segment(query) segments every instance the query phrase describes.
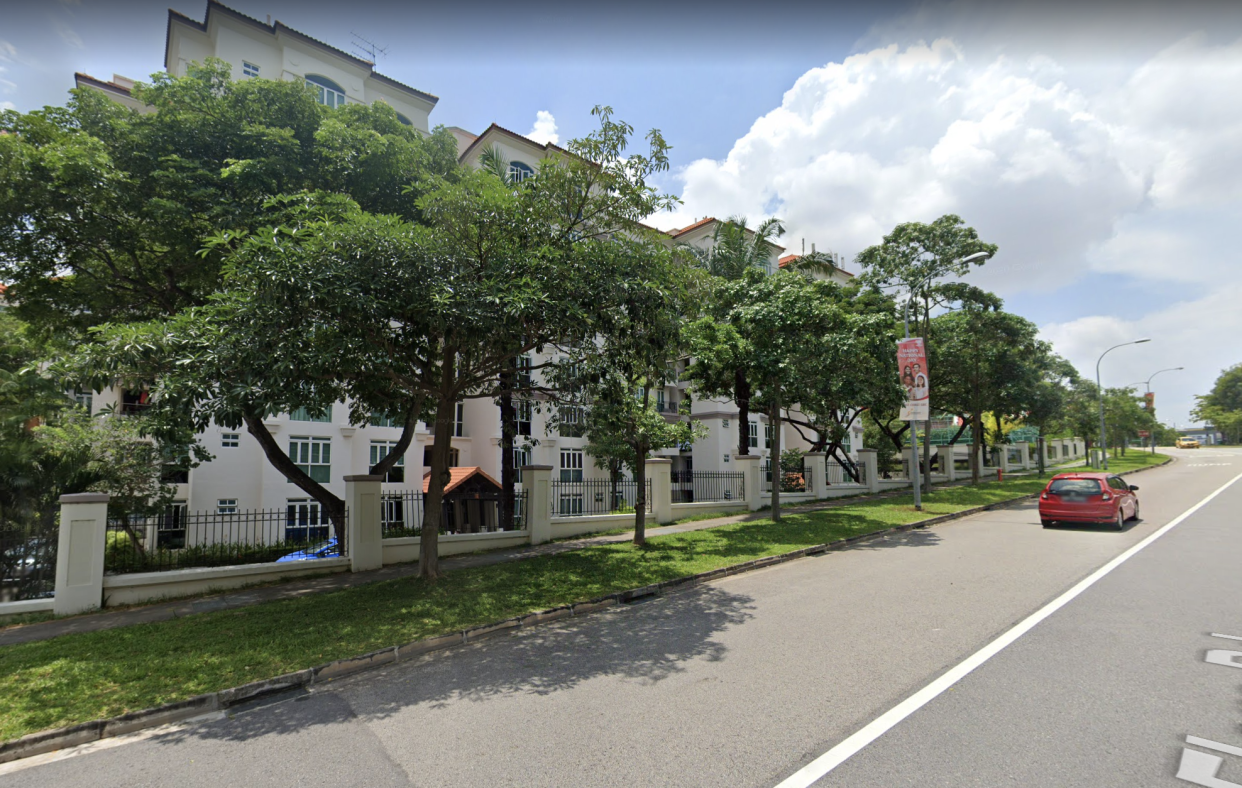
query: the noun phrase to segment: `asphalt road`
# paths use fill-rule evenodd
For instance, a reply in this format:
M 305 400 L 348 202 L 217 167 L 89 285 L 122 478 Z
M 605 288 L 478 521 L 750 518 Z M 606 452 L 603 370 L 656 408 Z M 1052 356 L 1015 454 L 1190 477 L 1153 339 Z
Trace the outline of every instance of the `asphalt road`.
M 1182 462 L 1136 476 L 1145 519 L 1121 533 L 1091 529 L 1041 529 L 1033 504 L 1002 510 L 742 576 L 616 610 L 468 646 L 236 711 L 231 717 L 0 768 L 0 786 L 212 786 L 723 786 L 775 786 L 1242 472 L 1242 454 L 1208 449 L 1181 453 Z M 1174 779 L 1186 734 L 1242 747 L 1242 673 L 1204 660 L 1207 649 L 1242 649 L 1242 642 L 1211 638 L 1210 631 L 1241 636 L 1242 487 L 1239 483 L 825 777 L 821 785 L 1187 785 Z M 1242 758 L 1226 754 L 1220 777 L 1242 783 Z

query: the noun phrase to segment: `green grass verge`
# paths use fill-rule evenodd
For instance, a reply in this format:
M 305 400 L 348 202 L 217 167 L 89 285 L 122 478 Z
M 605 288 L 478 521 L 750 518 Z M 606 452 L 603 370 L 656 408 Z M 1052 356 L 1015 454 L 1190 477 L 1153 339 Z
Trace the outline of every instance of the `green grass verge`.
M 596 545 L 570 552 L 509 563 L 456 570 L 433 586 L 409 577 L 250 607 L 0 648 L 0 741 L 41 730 L 115 715 L 237 685 L 406 642 L 471 627 L 529 612 L 663 581 L 1009 499 L 1040 490 L 1047 480 L 1029 478 L 982 485 L 936 489 L 924 498 L 924 512 L 915 512 L 910 496 L 858 502 L 836 508 L 785 515 L 780 523 L 759 520 L 652 538 L 644 549 L 628 543 Z

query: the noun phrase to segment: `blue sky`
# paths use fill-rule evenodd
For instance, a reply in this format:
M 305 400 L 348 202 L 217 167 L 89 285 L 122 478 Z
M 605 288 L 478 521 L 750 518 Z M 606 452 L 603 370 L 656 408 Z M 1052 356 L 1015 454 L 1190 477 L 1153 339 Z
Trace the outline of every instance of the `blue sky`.
M 1242 361 L 1230 338 L 1242 332 L 1242 268 L 1233 238 L 1242 210 L 1242 7 L 1235 3 L 808 3 L 633 3 L 594 10 L 567 3 L 488 4 L 336 3 L 234 0 L 232 7 L 262 20 L 267 16 L 348 51 L 353 32 L 389 48 L 378 70 L 441 98 L 431 122 L 480 131 L 491 122 L 563 141 L 590 129 L 593 104 L 608 104 L 640 131 L 658 126 L 673 146 L 673 168 L 661 185 L 684 199 L 680 212 L 654 219 L 662 227 L 680 226 L 706 215 L 780 216 L 789 224 L 786 245 L 797 250 L 802 238 L 851 258 L 900 222 L 957 213 L 1002 249 L 969 279 L 1006 297 L 1008 308 L 1031 319 L 1083 373 L 1093 375 L 1097 355 L 1111 344 L 1150 334 L 1153 342 L 1113 352 L 1103 366 L 1106 386 L 1133 383 L 1164 367 L 1188 367 L 1157 379 L 1158 416 L 1185 425 L 1194 394 L 1206 391 L 1222 368 Z M 168 2 L 71 0 L 8 6 L 0 23 L 0 105 L 22 111 L 63 102 L 75 71 L 142 78 L 161 68 Z M 206 3 L 174 3 L 173 8 L 201 20 Z

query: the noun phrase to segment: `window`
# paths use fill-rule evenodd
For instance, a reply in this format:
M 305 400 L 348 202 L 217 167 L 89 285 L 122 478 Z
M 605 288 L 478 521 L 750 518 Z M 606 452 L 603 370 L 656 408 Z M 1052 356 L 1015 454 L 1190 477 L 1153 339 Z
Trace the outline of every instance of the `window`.
M 559 515 L 564 516 L 581 515 L 583 512 L 583 493 L 562 493 L 559 497 Z
M 314 481 L 320 483 L 328 483 L 330 479 L 330 468 L 331 438 L 326 438 L 290 436 L 289 455 L 297 467 L 305 473 Z
M 383 460 L 398 444 L 394 441 L 372 441 L 370 445 L 370 460 L 369 467 L 373 467 Z M 404 474 L 404 456 L 400 456 L 392 468 L 387 472 L 383 481 L 393 483 L 403 483 L 405 479 Z
M 222 448 L 237 448 L 239 445 L 239 433 L 222 433 L 221 438 L 221 444 Z
M 559 408 L 560 422 L 558 432 L 563 437 L 579 438 L 583 436 L 585 428 L 585 409 L 580 406 L 563 406 Z
M 772 429 L 772 425 L 765 425 L 764 430 L 765 435 L 764 442 L 764 448 L 766 449 L 771 447 L 773 435 Z
M 288 499 L 287 504 L 287 513 L 285 535 L 285 540 L 293 542 L 306 542 L 327 539 L 329 530 L 327 516 L 322 512 L 321 505 L 316 501 L 308 499 Z
M 157 521 L 156 543 L 159 548 L 168 549 L 179 549 L 185 546 L 187 512 L 189 507 L 185 501 L 174 501 L 166 508 Z
M 376 411 L 372 411 L 369 420 L 370 426 L 385 427 L 404 428 L 403 420 L 398 416 L 387 413 L 383 413 Z
M 345 91 L 341 86 L 329 79 L 318 75 L 305 75 L 305 83 L 315 90 L 317 101 L 331 108 L 336 108 L 345 104 Z
M 93 401 L 93 397 L 92 392 L 88 391 L 84 392 L 78 391 L 73 391 L 72 398 L 77 405 L 83 408 L 89 413 L 92 411 Z
M 758 448 L 758 424 L 752 421 L 748 423 L 748 443 L 750 448 Z
M 524 355 L 517 358 L 517 378 L 516 385 L 520 388 L 530 388 L 533 382 L 532 371 L 532 361 L 530 357 Z
M 454 416 L 455 415 L 452 435 L 455 437 L 464 437 L 464 403 L 460 402 L 456 404 Z
M 661 389 L 656 392 L 656 410 L 663 413 L 666 409 L 666 398 L 664 389 Z
M 730 426 L 730 420 L 728 419 L 723 419 L 722 422 L 722 428 L 727 430 Z
M 560 482 L 583 482 L 583 451 L 573 449 L 565 449 L 560 451 L 560 461 L 561 465 L 560 476 Z
M 1052 482 L 1048 489 L 1049 493 L 1060 495 L 1070 494 L 1097 495 L 1101 493 L 1101 489 L 1099 481 L 1095 479 L 1059 479 Z
M 522 484 L 522 467 L 531 464 L 531 451 L 527 448 L 513 448 L 513 461 L 515 472 L 515 483 Z
M 532 167 L 520 161 L 513 161 L 509 163 L 508 171 L 508 175 L 511 182 L 516 183 L 520 183 L 526 179 L 534 175 L 534 171 Z
M 412 121 L 407 117 L 400 113 L 396 113 L 398 119 L 403 125 L 408 126 L 413 126 Z
M 258 78 L 260 71 L 260 67 L 249 62 L 243 61 L 243 76 L 249 78 Z
M 460 453 L 458 448 L 454 447 L 450 447 L 448 452 L 449 454 L 449 467 L 459 467 L 460 461 Z M 423 465 L 430 468 L 431 464 L 432 453 L 434 450 L 434 446 L 426 446 L 424 449 Z
M 188 479 L 190 460 L 188 454 L 174 452 L 166 448 L 161 451 L 162 459 L 160 481 L 164 484 L 188 484 Z
M 218 499 L 217 504 L 217 514 L 226 515 L 230 515 L 237 514 L 238 510 L 238 503 L 237 499 Z
M 533 408 L 532 401 L 523 399 L 518 401 L 516 411 L 517 426 L 516 435 L 528 436 L 532 435 L 531 430 Z
M 332 419 L 332 410 L 330 406 L 322 412 L 312 412 L 304 407 L 297 408 L 290 412 L 289 417 L 291 421 L 314 422 L 319 422 L 330 423 Z
M 723 462 L 727 465 L 730 461 L 730 456 L 728 453 L 724 453 L 726 454 L 723 454 Z
M 140 413 L 146 410 L 150 404 L 150 394 L 148 390 L 144 389 L 140 390 L 123 390 L 120 411 L 121 415 L 130 415 Z

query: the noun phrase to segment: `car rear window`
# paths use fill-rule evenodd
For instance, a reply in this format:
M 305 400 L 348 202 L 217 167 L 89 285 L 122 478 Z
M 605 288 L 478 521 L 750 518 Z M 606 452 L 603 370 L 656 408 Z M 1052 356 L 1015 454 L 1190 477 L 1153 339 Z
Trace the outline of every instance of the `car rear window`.
M 1095 479 L 1059 479 L 1051 482 L 1049 492 L 1055 494 L 1100 494 L 1101 490 L 1099 481 Z

